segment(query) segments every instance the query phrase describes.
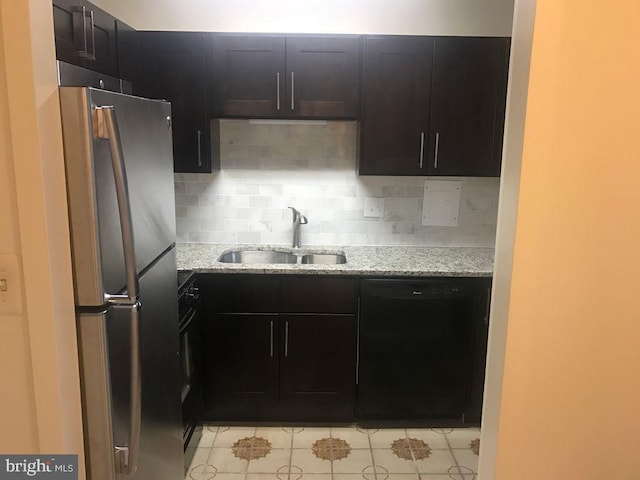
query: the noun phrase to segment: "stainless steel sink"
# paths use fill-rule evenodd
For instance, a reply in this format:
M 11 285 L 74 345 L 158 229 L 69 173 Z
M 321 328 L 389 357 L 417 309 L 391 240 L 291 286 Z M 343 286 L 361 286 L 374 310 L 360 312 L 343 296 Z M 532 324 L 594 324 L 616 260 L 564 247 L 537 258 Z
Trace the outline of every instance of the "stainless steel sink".
M 315 253 L 300 251 L 294 253 L 285 251 L 275 250 L 259 250 L 232 250 L 225 253 L 219 257 L 218 261 L 224 263 L 247 264 L 321 264 L 330 265 L 347 263 L 346 256 L 342 253 Z
M 345 254 L 307 254 L 302 256 L 301 263 L 304 264 L 345 264 L 347 260 Z
M 298 263 L 298 257 L 292 253 L 269 250 L 240 250 L 236 251 L 231 251 L 224 254 L 218 259 L 219 262 L 228 263 L 257 264 L 294 264 Z

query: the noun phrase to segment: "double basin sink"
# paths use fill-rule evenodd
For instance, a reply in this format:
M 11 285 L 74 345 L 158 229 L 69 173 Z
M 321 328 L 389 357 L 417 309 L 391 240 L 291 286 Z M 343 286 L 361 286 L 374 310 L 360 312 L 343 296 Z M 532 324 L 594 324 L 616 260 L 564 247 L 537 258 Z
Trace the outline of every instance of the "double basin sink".
M 298 252 L 291 252 L 273 249 L 249 249 L 247 250 L 233 250 L 226 252 L 219 257 L 218 261 L 223 263 L 246 264 L 342 264 L 347 263 L 346 256 L 342 253 L 328 253 Z

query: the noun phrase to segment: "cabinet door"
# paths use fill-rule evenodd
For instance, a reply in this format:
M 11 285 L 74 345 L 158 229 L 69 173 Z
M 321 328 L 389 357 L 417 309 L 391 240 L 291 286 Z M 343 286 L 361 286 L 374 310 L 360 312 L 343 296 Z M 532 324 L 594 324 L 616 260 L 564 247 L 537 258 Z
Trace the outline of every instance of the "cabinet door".
M 65 62 L 77 65 L 115 77 L 118 77 L 118 57 L 116 37 L 116 19 L 96 6 L 83 0 L 54 0 L 53 5 L 54 27 L 56 47 L 56 58 Z
M 96 6 L 86 2 L 86 13 L 85 21 L 89 39 L 89 52 L 87 67 L 91 69 L 114 77 L 118 77 L 118 64 L 116 30 L 116 19 Z
M 435 41 L 434 52 L 429 144 L 428 153 L 430 175 L 499 176 L 500 171 L 508 63 L 509 40 L 505 38 L 437 37 Z
M 86 26 L 83 21 L 83 2 L 80 0 L 53 0 L 53 11 L 54 27 L 56 50 L 56 58 L 65 62 L 84 67 L 86 60 L 88 43 Z
M 354 409 L 356 365 L 356 318 L 352 315 L 282 315 L 281 320 L 281 380 L 280 387 L 281 413 L 284 420 L 297 421 L 347 421 L 353 419 Z
M 120 21 L 116 21 L 117 33 L 118 55 L 118 64 L 119 78 L 130 81 L 134 84 L 134 88 L 139 81 L 141 56 L 142 54 L 138 37 L 138 33 L 135 29 Z
M 218 420 L 222 419 L 251 421 L 271 418 L 278 399 L 278 344 L 277 340 L 278 315 L 245 314 L 218 314 L 206 316 L 202 346 L 204 365 L 203 371 L 204 377 L 205 420 Z
M 212 95 L 211 101 L 213 116 L 268 117 L 278 117 L 284 112 L 285 104 L 284 92 L 285 84 L 285 37 L 268 36 L 226 35 L 213 35 L 212 43 L 210 84 Z
M 210 130 L 208 120 L 206 98 L 206 59 L 205 52 L 208 35 L 203 33 L 161 32 L 142 32 L 143 52 L 143 63 L 142 84 L 137 91 L 146 96 L 169 100 L 172 105 L 172 117 L 174 168 L 175 172 L 211 172 Z
M 433 40 L 427 37 L 374 37 L 365 38 L 363 65 L 363 100 L 360 147 L 359 174 L 395 175 L 425 175 L 427 171 L 426 164 L 426 138 L 429 126 L 429 94 L 430 90 Z
M 360 37 L 286 37 L 287 94 L 284 104 L 284 109 L 288 116 L 307 118 L 357 118 L 359 109 L 360 47 Z

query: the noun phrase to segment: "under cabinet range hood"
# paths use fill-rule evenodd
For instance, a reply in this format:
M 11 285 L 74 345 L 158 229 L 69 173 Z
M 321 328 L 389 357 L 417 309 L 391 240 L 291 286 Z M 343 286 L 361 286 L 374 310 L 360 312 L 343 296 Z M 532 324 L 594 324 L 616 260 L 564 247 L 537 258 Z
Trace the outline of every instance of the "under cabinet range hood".
M 133 87 L 131 82 L 127 81 L 74 65 L 61 61 L 57 61 L 58 86 L 71 87 L 88 87 L 121 93 L 129 94 L 133 94 Z

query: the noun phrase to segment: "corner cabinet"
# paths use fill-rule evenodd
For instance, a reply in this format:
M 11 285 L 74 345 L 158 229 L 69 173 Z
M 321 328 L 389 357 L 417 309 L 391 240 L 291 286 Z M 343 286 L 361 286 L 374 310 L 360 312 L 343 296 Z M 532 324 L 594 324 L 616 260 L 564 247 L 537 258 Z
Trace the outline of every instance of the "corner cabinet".
M 500 176 L 500 172 L 508 69 L 509 38 L 435 37 L 433 71 L 431 90 L 430 129 L 428 148 L 428 175 Z
M 116 19 L 98 7 L 85 0 L 53 0 L 53 8 L 54 30 L 56 46 L 56 59 L 115 77 L 118 77 L 118 58 L 116 32 Z
M 292 36 L 258 35 L 212 34 L 210 86 L 212 113 L 214 117 L 289 118 L 336 118 L 357 118 L 359 112 L 360 38 L 356 36 Z
M 352 278 L 231 274 L 201 275 L 200 282 L 205 314 L 202 347 L 204 354 L 204 419 L 210 421 L 348 421 L 353 420 L 355 397 L 357 332 L 356 305 L 356 281 Z
M 363 58 L 363 105 L 360 144 L 359 173 L 363 175 L 432 175 L 499 176 L 503 133 L 509 46 L 509 38 L 461 37 L 410 37 L 370 36 L 365 38 Z
M 211 135 L 207 105 L 206 72 L 206 53 L 208 34 L 187 32 L 139 32 L 139 37 L 142 47 L 140 82 L 134 86 L 135 93 L 147 97 L 169 100 L 172 105 L 172 120 L 174 163 L 174 172 L 208 173 L 212 171 Z

